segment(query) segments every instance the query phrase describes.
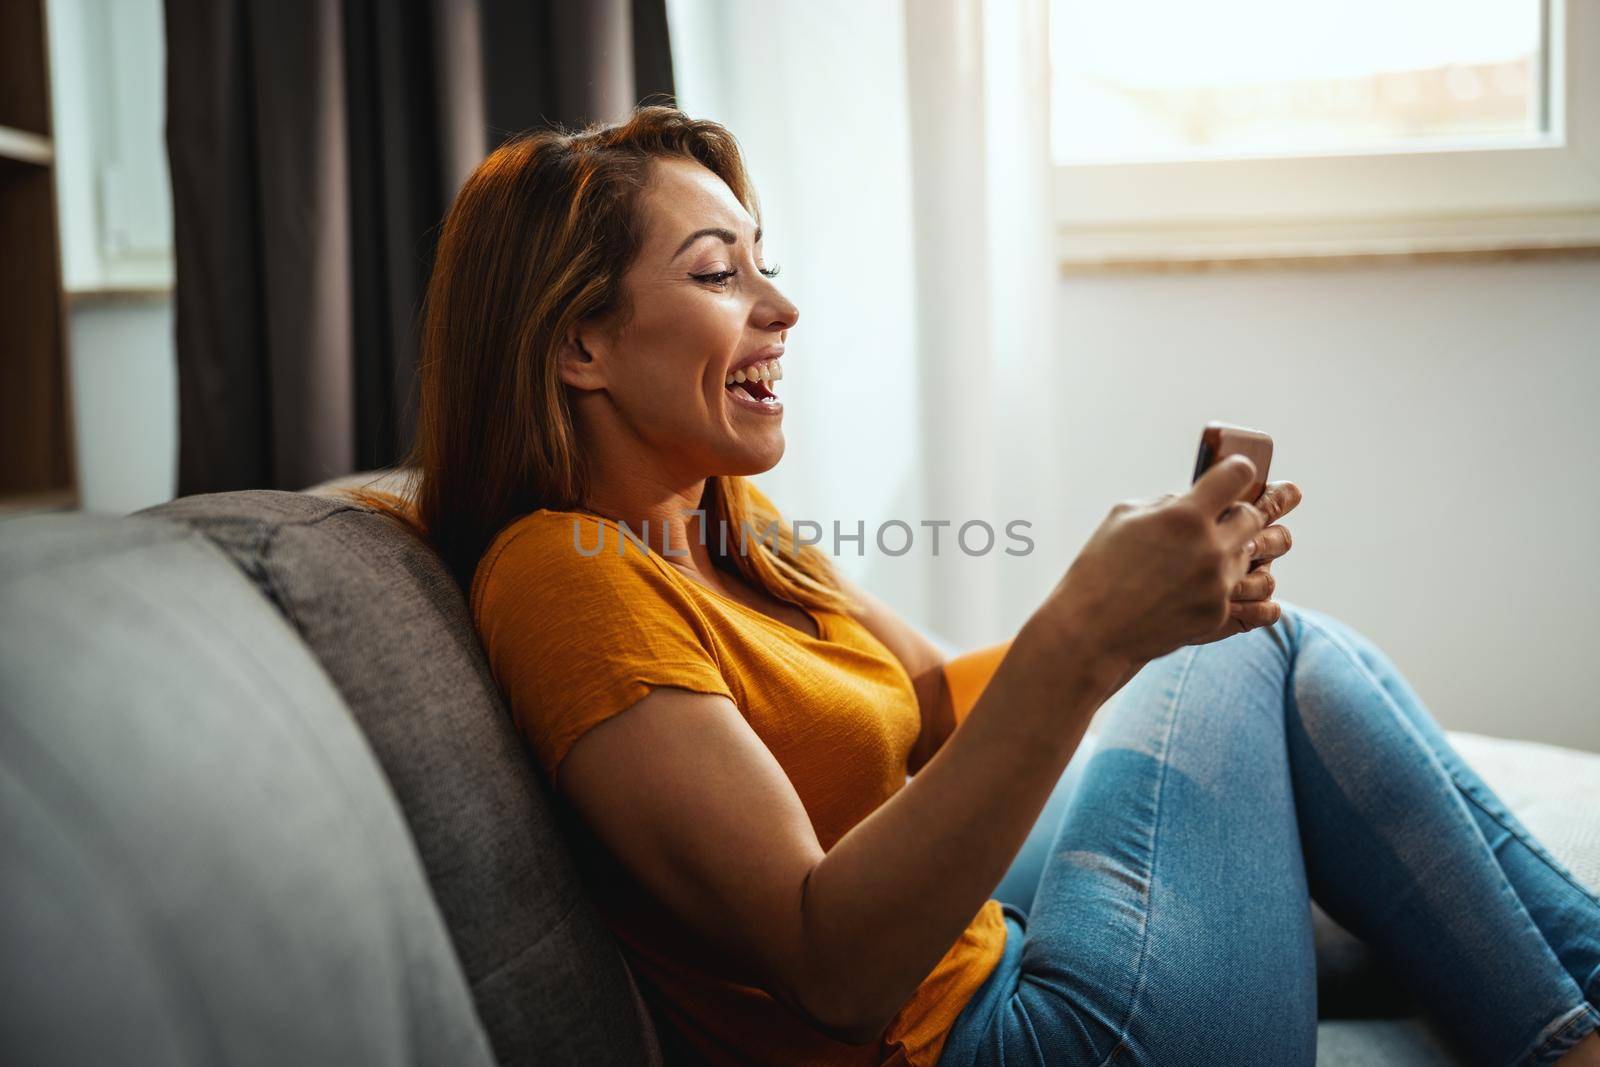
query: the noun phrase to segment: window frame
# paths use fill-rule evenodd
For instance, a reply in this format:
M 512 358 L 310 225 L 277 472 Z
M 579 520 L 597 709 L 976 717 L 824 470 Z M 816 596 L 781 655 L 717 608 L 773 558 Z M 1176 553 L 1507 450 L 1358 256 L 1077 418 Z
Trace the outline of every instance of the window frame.
M 1373 257 L 1600 249 L 1600 0 L 1546 0 L 1549 132 L 1511 148 L 1405 149 L 1299 156 L 1052 165 L 1056 250 L 1063 271 L 1198 266 Z

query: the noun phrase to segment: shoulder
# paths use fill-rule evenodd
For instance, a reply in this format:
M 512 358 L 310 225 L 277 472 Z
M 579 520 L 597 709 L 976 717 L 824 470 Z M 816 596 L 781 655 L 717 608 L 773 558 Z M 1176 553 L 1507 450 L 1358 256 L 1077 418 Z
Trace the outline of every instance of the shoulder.
M 531 743 L 551 781 L 566 751 L 592 726 L 640 702 L 655 687 L 670 687 L 733 698 L 722 674 L 716 640 L 704 618 L 668 565 L 633 540 L 618 547 L 619 527 L 612 521 L 578 513 L 539 511 L 522 517 L 497 534 L 478 565 L 473 584 L 473 621 L 493 675 L 523 736 Z

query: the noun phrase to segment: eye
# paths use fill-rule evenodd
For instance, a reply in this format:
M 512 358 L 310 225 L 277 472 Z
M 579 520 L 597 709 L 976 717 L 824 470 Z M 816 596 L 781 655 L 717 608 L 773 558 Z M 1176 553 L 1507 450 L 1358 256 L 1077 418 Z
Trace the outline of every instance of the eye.
M 732 277 L 738 273 L 737 267 L 728 270 L 701 274 L 690 274 L 690 277 L 703 283 L 724 287 Z M 776 277 L 779 273 L 782 267 L 775 266 L 770 268 L 759 267 L 757 271 L 767 278 Z

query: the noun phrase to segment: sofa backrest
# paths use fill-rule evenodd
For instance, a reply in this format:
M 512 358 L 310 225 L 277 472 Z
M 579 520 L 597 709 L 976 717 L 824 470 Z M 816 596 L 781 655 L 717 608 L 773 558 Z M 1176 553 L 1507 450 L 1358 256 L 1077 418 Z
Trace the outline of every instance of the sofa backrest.
M 660 1062 L 655 1030 L 617 946 L 585 894 L 546 795 L 490 674 L 464 599 L 437 555 L 384 514 L 340 498 L 258 490 L 184 497 L 141 513 L 188 525 L 218 545 L 277 607 L 321 662 L 363 730 L 399 798 L 495 1052 L 502 1064 L 635 1064 Z
M 489 1067 L 491 1051 L 399 808 L 369 748 L 325 672 L 285 622 L 210 542 L 184 527 L 160 521 L 75 514 L 33 516 L 0 522 L 0 941 L 0 1047 L 8 1064 L 404 1064 Z

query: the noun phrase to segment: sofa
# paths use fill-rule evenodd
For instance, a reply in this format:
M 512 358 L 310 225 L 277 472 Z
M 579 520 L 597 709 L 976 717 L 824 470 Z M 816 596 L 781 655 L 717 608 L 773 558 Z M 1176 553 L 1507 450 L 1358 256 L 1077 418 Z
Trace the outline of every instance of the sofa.
M 9 1064 L 654 1064 L 684 1061 L 585 894 L 567 845 L 576 829 L 546 793 L 494 687 L 463 598 L 436 556 L 394 521 L 328 487 L 306 492 L 250 491 L 184 497 L 129 516 L 55 512 L 0 521 L 0 924 L 7 946 L 0 967 L 0 1055 Z M 1316 909 L 1319 968 L 1319 1065 L 1455 1063 L 1448 1045 L 1361 944 Z M 1588 886 L 1600 886 L 1600 755 L 1452 732 L 1463 754 Z

